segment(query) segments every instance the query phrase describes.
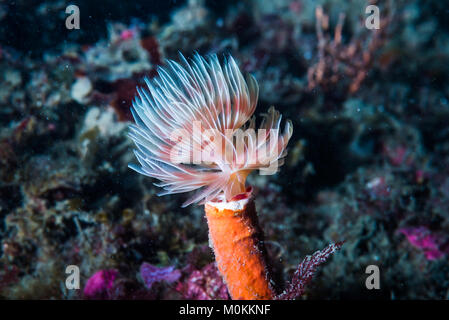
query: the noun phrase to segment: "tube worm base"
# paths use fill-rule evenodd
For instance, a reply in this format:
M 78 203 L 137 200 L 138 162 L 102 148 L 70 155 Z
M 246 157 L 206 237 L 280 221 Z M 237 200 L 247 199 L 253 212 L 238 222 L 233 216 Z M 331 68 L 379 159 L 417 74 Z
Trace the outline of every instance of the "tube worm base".
M 227 285 L 229 292 L 233 300 L 265 300 L 272 299 L 275 295 L 270 283 L 270 278 L 267 265 L 265 261 L 266 252 L 262 240 L 262 231 L 259 226 L 253 198 L 249 197 L 241 200 L 226 202 L 209 202 L 205 204 L 205 211 L 209 229 L 209 240 L 213 248 L 218 268 L 224 279 Z

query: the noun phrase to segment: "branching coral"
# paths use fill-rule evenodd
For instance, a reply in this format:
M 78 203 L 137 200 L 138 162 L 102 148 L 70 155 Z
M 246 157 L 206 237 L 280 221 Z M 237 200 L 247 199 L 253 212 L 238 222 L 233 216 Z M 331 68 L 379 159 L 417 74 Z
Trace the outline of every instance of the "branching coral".
M 346 89 L 349 93 L 354 93 L 359 89 L 373 63 L 375 54 L 384 44 L 388 34 L 388 25 L 391 20 L 391 12 L 387 9 L 385 14 L 380 20 L 380 25 L 378 30 L 370 30 L 371 36 L 363 36 L 353 37 L 346 45 L 343 41 L 343 28 L 345 16 L 342 12 L 339 17 L 332 39 L 323 32 L 329 28 L 329 16 L 325 14 L 322 7 L 318 6 L 315 11 L 316 17 L 316 32 L 318 40 L 318 62 L 308 69 L 308 86 L 310 90 L 319 87 L 326 89 L 335 88 L 336 84 L 346 78 L 350 80 Z
M 291 300 L 301 296 L 304 292 L 307 285 L 312 279 L 318 267 L 322 264 L 328 259 L 331 254 L 340 249 L 343 243 L 339 242 L 337 243 L 328 245 L 325 249 L 316 252 L 310 256 L 306 256 L 299 266 L 295 272 L 292 280 L 286 290 L 275 298 L 278 300 Z

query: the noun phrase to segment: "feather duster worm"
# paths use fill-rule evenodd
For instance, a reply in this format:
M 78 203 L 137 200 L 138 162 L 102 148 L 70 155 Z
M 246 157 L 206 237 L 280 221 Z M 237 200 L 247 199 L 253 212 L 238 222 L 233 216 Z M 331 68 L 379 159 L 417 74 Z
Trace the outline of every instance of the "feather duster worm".
M 233 58 L 229 56 L 221 66 L 216 54 L 205 58 L 197 54 L 189 62 L 180 54 L 181 64 L 170 60 L 166 68 L 158 68 L 158 77 L 151 80 L 145 79 L 148 89 L 139 89 L 131 110 L 136 123 L 130 127 L 130 136 L 136 145 L 135 155 L 140 165 L 129 165 L 132 169 L 144 175 L 158 179 L 160 183 L 156 185 L 166 189 L 160 195 L 198 190 L 183 206 L 195 203 L 205 204 L 206 217 L 209 225 L 209 234 L 219 269 L 224 278 L 233 299 L 271 299 L 274 295 L 264 255 L 265 249 L 262 244 L 262 233 L 259 226 L 250 187 L 246 187 L 245 182 L 249 172 L 259 170 L 261 174 L 274 174 L 283 163 L 287 144 L 292 134 L 291 122 L 287 121 L 284 130 L 280 134 L 281 116 L 272 106 L 257 129 L 254 114 L 258 97 L 258 83 L 250 74 L 245 79 Z

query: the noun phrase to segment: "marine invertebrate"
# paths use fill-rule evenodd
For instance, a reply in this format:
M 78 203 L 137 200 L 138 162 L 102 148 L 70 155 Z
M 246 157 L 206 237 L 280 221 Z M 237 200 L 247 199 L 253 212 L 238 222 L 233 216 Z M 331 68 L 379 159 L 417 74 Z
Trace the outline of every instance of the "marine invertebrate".
M 205 208 L 209 229 L 209 237 L 213 247 L 218 268 L 223 276 L 227 285 L 230 294 L 233 299 L 243 299 L 247 300 L 256 299 L 272 299 L 274 296 L 274 292 L 270 282 L 269 270 L 265 260 L 265 248 L 263 244 L 263 235 L 258 223 L 255 205 L 252 199 L 243 194 L 244 199 L 240 200 L 221 203 L 211 201 L 206 204 Z
M 164 281 L 170 283 L 177 281 L 181 276 L 180 270 L 176 269 L 172 266 L 164 267 L 159 267 L 152 265 L 148 263 L 143 263 L 140 268 L 140 274 L 147 288 L 151 289 L 154 283 Z
M 159 186 L 167 190 L 161 194 L 186 192 L 201 189 L 198 193 L 185 202 L 184 206 L 198 202 L 202 204 L 217 198 L 228 201 L 240 194 L 246 192 L 245 181 L 250 171 L 258 169 L 265 174 L 273 174 L 283 162 L 288 141 L 292 134 L 292 124 L 288 120 L 283 134 L 279 134 L 281 115 L 272 107 L 265 116 L 256 137 L 254 111 L 257 103 L 258 87 L 256 80 L 250 75 L 245 80 L 232 57 L 228 59 L 222 68 L 215 54 L 207 60 L 197 54 L 190 64 L 181 54 L 184 66 L 168 60 L 169 68 L 158 68 L 159 76 L 152 81 L 146 79 L 148 90 L 138 89 L 139 94 L 134 101 L 131 111 L 137 124 L 130 126 L 130 135 L 137 147 L 135 154 L 141 166 L 130 164 L 131 168 L 140 173 L 161 180 Z
M 168 68 L 159 68 L 159 77 L 146 81 L 149 90 L 138 89 L 138 97 L 134 100 L 132 111 L 136 124 L 131 126 L 130 135 L 137 147 L 135 154 L 141 166 L 130 164 L 131 168 L 140 173 L 160 180 L 159 186 L 166 190 L 161 195 L 200 190 L 185 202 L 184 206 L 194 203 L 204 204 L 209 228 L 209 238 L 214 250 L 218 268 L 226 283 L 232 299 L 271 299 L 275 296 L 265 258 L 265 250 L 250 187 L 246 187 L 245 182 L 249 172 L 259 169 L 262 174 L 274 174 L 283 162 L 287 144 L 292 134 L 292 124 L 287 120 L 283 134 L 279 134 L 281 115 L 272 107 L 265 116 L 256 135 L 254 114 L 258 96 L 258 84 L 251 74 L 244 78 L 233 58 L 229 56 L 222 66 L 215 54 L 206 59 L 197 54 L 190 63 L 181 55 L 182 64 L 168 60 Z
M 316 251 L 314 254 L 306 256 L 300 264 L 295 272 L 292 280 L 285 291 L 276 297 L 277 300 L 291 300 L 303 294 L 306 286 L 312 279 L 318 267 L 328 259 L 331 254 L 340 249 L 344 242 L 337 242 L 337 243 L 328 245 L 327 247 L 320 251 Z

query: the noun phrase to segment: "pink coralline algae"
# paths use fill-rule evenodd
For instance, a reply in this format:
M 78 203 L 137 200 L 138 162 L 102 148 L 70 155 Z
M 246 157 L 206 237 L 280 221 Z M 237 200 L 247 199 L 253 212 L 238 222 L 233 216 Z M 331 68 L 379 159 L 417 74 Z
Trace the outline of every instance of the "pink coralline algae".
M 150 290 L 154 283 L 159 282 L 172 283 L 177 281 L 181 276 L 181 272 L 177 269 L 172 266 L 164 267 L 157 267 L 147 263 L 143 263 L 140 268 L 140 273 L 143 280 L 147 288 Z
M 199 270 L 195 270 L 189 274 L 185 281 L 179 283 L 176 290 L 182 294 L 183 298 L 194 300 L 228 300 L 229 298 L 228 292 L 226 286 L 221 277 L 215 263 L 210 263 Z
M 124 29 L 120 34 L 120 39 L 123 40 L 127 40 L 132 38 L 136 36 L 136 34 L 135 30 L 131 29 Z
M 102 270 L 98 271 L 88 279 L 84 289 L 84 297 L 87 299 L 91 299 L 98 300 L 107 299 L 111 298 L 114 285 L 116 279 L 118 275 L 118 271 L 113 269 L 108 270 Z
M 449 252 L 449 248 L 444 249 L 443 243 L 444 239 L 440 236 L 431 232 L 428 228 L 424 227 L 411 227 L 409 228 L 403 228 L 399 229 L 399 232 L 405 235 L 410 244 L 415 247 L 422 250 L 425 256 L 429 260 L 436 260 L 442 257 Z

